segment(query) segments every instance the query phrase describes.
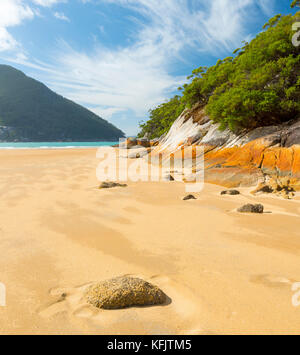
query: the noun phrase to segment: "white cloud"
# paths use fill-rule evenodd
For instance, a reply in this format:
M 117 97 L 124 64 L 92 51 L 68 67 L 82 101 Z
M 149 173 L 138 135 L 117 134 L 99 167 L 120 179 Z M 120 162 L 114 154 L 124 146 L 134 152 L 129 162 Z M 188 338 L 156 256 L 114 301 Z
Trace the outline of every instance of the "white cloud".
M 13 48 L 16 48 L 18 44 L 16 40 L 9 34 L 5 27 L 0 27 L 0 52 L 3 51 L 7 51 Z
M 57 57 L 56 66 L 50 69 L 45 69 L 46 79 L 57 91 L 62 92 L 68 97 L 74 100 L 85 104 L 90 107 L 97 105 L 98 112 L 114 113 L 126 110 L 132 110 L 138 115 L 143 116 L 149 107 L 162 101 L 168 95 L 169 91 L 177 88 L 178 80 L 167 73 L 167 61 L 164 57 L 164 53 L 159 53 L 159 48 L 146 46 L 140 43 L 135 46 L 111 51 L 106 48 L 99 47 L 91 54 L 76 52 L 62 41 L 60 53 Z
M 91 112 L 92 111 L 101 117 L 105 117 L 107 119 L 111 119 L 113 115 L 118 114 L 122 112 L 126 112 L 126 110 L 121 108 L 112 108 L 114 107 L 108 108 L 103 107 L 99 106 L 101 107 L 91 108 Z
M 45 7 L 50 7 L 58 3 L 65 3 L 68 1 L 66 0 L 31 0 L 34 4 Z
M 0 52 L 13 50 L 18 49 L 20 50 L 21 45 L 18 42 L 9 32 L 9 28 L 15 26 L 22 24 L 26 20 L 30 20 L 39 14 L 38 8 L 32 7 L 32 3 L 33 4 L 44 7 L 49 7 L 60 2 L 67 2 L 67 0 L 0 0 Z
M 55 12 L 54 15 L 57 19 L 68 22 L 70 22 L 70 20 L 64 13 L 60 12 Z
M 173 64 L 179 60 L 188 60 L 188 54 L 189 50 L 214 54 L 222 58 L 222 52 L 234 49 L 249 35 L 246 30 L 250 15 L 259 8 L 265 12 L 269 10 L 268 6 L 273 0 L 157 0 L 80 0 L 84 3 L 90 2 L 112 4 L 126 7 L 139 15 L 139 22 L 134 25 L 138 27 L 128 42 L 122 47 L 112 49 L 105 47 L 98 43 L 93 50 L 81 51 L 75 50 L 62 40 L 57 50 L 51 64 L 46 64 L 18 57 L 18 62 L 36 69 L 39 73 L 38 77 L 63 95 L 88 107 L 105 118 L 113 118 L 127 113 L 127 117 L 135 116 L 136 121 L 144 118 L 149 108 L 162 102 L 175 89 L 182 83 L 184 78 L 172 75 Z M 60 0 L 30 0 L 37 5 L 44 6 L 51 6 Z M 10 38 L 2 45 L 8 47 Z M 21 3 L 16 0 L 8 0 Z
M 24 4 L 21 0 L 1 0 L 0 3 L 0 52 L 10 50 L 18 47 L 18 43 L 7 30 L 10 27 L 18 25 L 22 23 L 26 19 L 32 19 L 34 16 L 34 12 L 29 6 Z
M 236 48 L 247 35 L 244 29 L 248 14 L 247 10 L 254 6 L 260 4 L 255 0 L 215 0 L 209 1 L 167 0 L 101 0 L 107 3 L 113 3 L 129 8 L 141 15 L 146 20 L 140 26 L 134 38 L 134 44 L 123 48 L 111 49 L 100 46 L 87 53 L 73 50 L 67 43 L 63 42 L 56 56 L 56 68 L 45 77 L 52 87 L 74 100 L 82 103 L 90 107 L 97 105 L 97 112 L 111 116 L 122 111 L 134 112 L 135 115 L 142 118 L 150 107 L 162 102 L 168 96 L 170 92 L 177 88 L 183 79 L 170 74 L 170 69 L 172 61 L 182 58 L 186 59 L 183 53 L 188 49 L 213 53 Z
M 272 16 L 274 13 L 274 1 L 276 0 L 258 0 L 258 4 L 264 13 L 264 14 L 268 16 Z

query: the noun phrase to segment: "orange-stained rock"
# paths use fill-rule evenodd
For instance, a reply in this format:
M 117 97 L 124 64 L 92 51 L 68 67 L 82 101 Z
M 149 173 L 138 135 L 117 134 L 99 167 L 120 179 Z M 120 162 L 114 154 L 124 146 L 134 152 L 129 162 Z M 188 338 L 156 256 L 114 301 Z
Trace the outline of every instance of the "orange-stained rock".
M 250 168 L 233 167 L 229 168 L 214 168 L 205 170 L 205 181 L 211 183 L 224 186 L 228 188 L 244 187 L 253 186 L 263 180 L 263 175 L 259 169 L 255 168 Z
M 144 146 L 142 147 L 149 148 L 151 146 L 150 141 L 146 139 L 137 139 L 137 145 Z
M 292 178 L 291 184 L 295 190 L 299 190 L 300 186 L 300 146 L 298 145 L 289 148 L 281 147 L 267 147 L 263 145 L 263 140 L 260 139 L 249 143 L 241 147 L 214 149 L 205 154 L 206 181 L 222 185 L 227 187 L 248 186 L 257 184 L 263 178 L 263 174 L 268 174 L 272 176 L 287 176 Z M 217 165 L 219 169 L 214 169 Z
M 206 149 L 207 153 L 206 153 L 204 158 L 205 162 L 205 166 L 208 168 L 218 164 L 225 164 L 232 155 L 239 149 L 238 147 L 228 148 L 223 148 L 219 149 L 215 148 L 212 150 L 207 149 L 210 147 L 206 146 Z
M 197 146 L 204 155 L 205 181 L 231 188 L 242 186 L 253 186 L 264 180 L 264 174 L 281 177 L 288 176 L 291 180 L 291 185 L 296 190 L 300 190 L 300 144 L 289 148 L 281 147 L 268 147 L 268 142 L 262 139 L 258 139 L 241 147 L 236 146 L 228 148 L 217 148 L 213 146 L 205 145 L 201 145 Z M 160 151 L 160 146 L 156 147 L 155 154 L 151 153 L 153 158 L 159 154 L 162 154 L 162 160 L 167 162 L 171 155 L 175 162 L 175 167 L 179 168 L 183 153 L 186 159 L 191 159 L 193 156 L 193 149 L 195 149 L 195 145 L 189 146 L 180 145 L 172 154 L 166 149 Z
M 292 172 L 292 176 L 300 180 L 300 146 L 294 146 L 292 147 L 294 155 L 293 159 Z
M 227 161 L 227 165 L 228 165 L 252 166 L 251 165 L 259 167 L 261 163 L 264 151 L 265 151 L 266 147 L 263 143 L 262 140 L 257 140 L 252 142 L 251 142 L 242 147 L 239 147 L 232 156 L 229 157 Z

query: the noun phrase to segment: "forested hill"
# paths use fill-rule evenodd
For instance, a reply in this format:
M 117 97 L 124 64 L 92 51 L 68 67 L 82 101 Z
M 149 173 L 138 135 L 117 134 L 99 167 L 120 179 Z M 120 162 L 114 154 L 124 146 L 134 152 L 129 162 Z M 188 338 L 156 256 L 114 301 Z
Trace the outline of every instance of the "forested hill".
M 27 76 L 20 71 L 12 67 L 4 65 L 0 65 L 0 140 L 5 141 L 115 141 L 124 136 L 123 132 L 105 120 L 83 107 L 53 92 L 43 84 Z

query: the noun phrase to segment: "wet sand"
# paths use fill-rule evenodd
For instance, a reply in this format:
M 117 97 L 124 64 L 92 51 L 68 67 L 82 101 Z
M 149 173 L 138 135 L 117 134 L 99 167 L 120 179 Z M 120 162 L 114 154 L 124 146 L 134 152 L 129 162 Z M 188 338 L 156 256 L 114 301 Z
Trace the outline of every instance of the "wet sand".
M 223 187 L 207 184 L 202 192 L 195 194 L 197 200 L 181 201 L 186 194 L 184 184 L 180 182 L 128 182 L 128 187 L 105 190 L 97 190 L 96 168 L 99 162 L 95 149 L 72 149 L 66 150 L 0 150 L 0 282 L 7 286 L 7 306 L 0 308 L 0 334 L 300 334 L 300 308 L 292 305 L 292 283 L 300 281 L 300 232 L 299 228 L 300 198 L 289 201 L 265 195 L 254 197 L 249 194 L 249 189 L 241 189 L 241 196 L 220 196 Z M 170 298 L 168 305 L 112 311 L 97 310 L 82 300 L 84 288 L 92 282 L 127 274 L 141 277 L 159 286 Z M 266 213 L 259 215 L 238 214 L 235 209 L 248 202 L 264 203 Z

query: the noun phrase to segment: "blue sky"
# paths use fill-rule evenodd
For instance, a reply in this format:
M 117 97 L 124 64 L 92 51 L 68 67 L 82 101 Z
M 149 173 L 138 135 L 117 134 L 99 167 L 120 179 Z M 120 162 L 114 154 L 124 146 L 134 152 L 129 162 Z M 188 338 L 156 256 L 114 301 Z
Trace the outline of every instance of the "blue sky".
M 292 12 L 290 8 L 291 0 L 47 0 L 0 0 L 0 63 L 12 65 L 44 83 L 58 93 L 85 106 L 117 126 L 130 135 L 137 134 L 139 122 L 147 119 L 149 109 L 171 97 L 193 69 L 202 65 L 212 65 L 220 58 L 230 55 L 234 49 L 240 46 L 242 40 L 249 40 L 259 32 L 268 18 L 278 13 L 286 14 Z

